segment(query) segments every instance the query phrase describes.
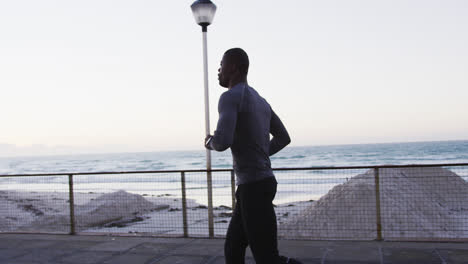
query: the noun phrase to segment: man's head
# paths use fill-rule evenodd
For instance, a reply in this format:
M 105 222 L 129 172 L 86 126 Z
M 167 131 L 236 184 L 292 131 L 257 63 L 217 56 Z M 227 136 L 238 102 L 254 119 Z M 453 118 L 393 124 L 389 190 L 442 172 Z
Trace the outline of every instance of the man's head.
M 249 59 L 247 53 L 243 50 L 239 48 L 234 48 L 228 50 L 224 53 L 218 73 L 219 84 L 224 87 L 229 88 L 241 81 L 245 81 L 248 73 L 249 63 Z

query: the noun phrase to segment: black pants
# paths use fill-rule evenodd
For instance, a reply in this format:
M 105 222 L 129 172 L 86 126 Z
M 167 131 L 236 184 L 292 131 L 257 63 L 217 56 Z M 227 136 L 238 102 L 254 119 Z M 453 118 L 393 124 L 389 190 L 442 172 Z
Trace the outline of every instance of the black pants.
M 276 216 L 272 202 L 276 193 L 277 181 L 273 178 L 267 178 L 267 179 L 252 183 L 239 185 L 236 192 L 236 204 L 231 221 L 228 228 L 225 244 L 225 254 L 226 264 L 244 264 L 245 254 L 247 246 L 249 245 L 257 264 L 275 264 L 279 263 L 277 240 L 277 227 Z

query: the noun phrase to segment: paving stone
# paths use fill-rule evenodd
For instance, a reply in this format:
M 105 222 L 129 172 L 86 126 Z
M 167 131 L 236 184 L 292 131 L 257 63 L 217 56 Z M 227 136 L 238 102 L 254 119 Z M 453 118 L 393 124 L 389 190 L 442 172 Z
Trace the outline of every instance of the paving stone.
M 111 258 L 115 253 L 113 252 L 106 252 L 84 251 L 79 251 L 81 252 L 76 252 L 70 255 L 63 256 L 55 259 L 56 263 L 73 264 L 95 264 L 102 263 L 106 260 Z
M 129 252 L 135 254 L 144 254 L 161 255 L 181 245 L 176 244 L 158 243 L 142 243 L 130 249 Z
M 0 263 L 6 263 L 5 261 L 18 257 L 24 255 L 28 253 L 28 251 L 24 249 L 17 249 L 11 248 L 13 249 L 0 249 Z
M 204 263 L 205 264 L 225 264 L 225 260 L 224 256 L 218 256 L 210 262 Z M 245 260 L 245 264 L 255 264 L 255 260 L 251 257 L 246 257 Z M 305 262 L 304 264 L 306 264 Z
M 107 260 L 102 263 L 108 264 L 106 263 L 113 264 L 140 264 L 146 263 L 152 259 L 156 258 L 155 257 L 154 255 L 136 254 L 132 253 L 126 253 L 128 254 L 119 255 Z
M 19 244 L 20 244 L 24 241 L 23 240 L 17 239 L 13 239 L 5 238 L 7 239 L 2 238 L 1 240 L 0 238 L 0 248 L 17 248 Z
M 53 262 L 54 259 L 65 255 L 70 254 L 74 251 L 69 249 L 68 250 L 60 249 L 30 249 L 27 253 L 19 257 L 15 258 L 14 259 L 15 262 L 26 262 L 33 263 L 31 262 L 45 263 L 49 263 Z
M 325 264 L 380 264 L 380 261 L 357 261 L 339 260 L 336 260 L 332 261 L 328 261 L 322 262 Z M 313 263 L 323 263 L 321 262 L 310 262 Z M 309 262 L 304 262 L 304 264 L 307 263 Z M 410 263 L 413 264 L 417 264 L 415 263 Z
M 199 244 L 208 245 L 217 244 L 224 245 L 225 239 L 222 239 L 217 238 L 213 239 L 196 239 L 191 242 L 191 244 Z
M 279 251 L 280 255 L 287 257 L 295 258 L 299 259 L 303 258 L 304 259 L 321 259 L 323 255 L 327 248 L 314 246 L 309 246 L 293 244 L 294 245 L 283 245 L 279 247 Z
M 208 262 L 204 264 L 225 264 L 225 260 L 224 256 L 218 256 L 216 257 L 209 262 Z
M 147 239 L 137 239 L 139 240 L 121 238 L 115 239 L 110 241 L 104 242 L 102 242 L 88 248 L 87 250 L 94 251 L 106 251 L 121 252 L 129 250 L 134 247 L 147 241 Z
M 209 245 L 203 244 L 190 244 L 185 246 L 179 247 L 170 252 L 172 253 L 171 254 L 177 255 L 177 254 L 198 255 L 222 255 L 224 251 L 224 245 L 220 244 L 213 244 Z
M 46 263 L 33 261 L 34 262 L 27 261 L 29 262 L 20 262 L 15 261 L 11 262 L 2 262 L 2 264 L 56 264 L 53 262 Z M 58 262 L 57 264 L 59 264 Z
M 96 245 L 103 242 L 95 241 L 56 241 L 56 243 L 51 246 L 52 248 L 59 249 L 85 249 Z
M 48 262 L 32 261 L 27 261 L 25 262 L 21 261 L 19 262 L 15 260 L 11 260 L 13 261 L 5 262 L 0 262 L 3 264 L 56 264 L 55 262 Z M 58 264 L 60 263 L 56 263 Z
M 246 257 L 245 262 L 247 264 L 255 264 L 256 263 L 254 259 L 255 258 L 250 257 Z
M 56 241 L 52 240 L 22 240 L 21 243 L 15 245 L 18 247 L 24 249 L 31 249 L 48 248 L 52 246 L 52 245 L 56 243 Z
M 324 252 L 324 258 L 325 262 L 333 263 L 337 261 L 356 261 L 372 263 L 380 263 L 380 255 L 379 250 L 376 246 L 370 247 L 360 247 L 359 244 L 356 246 L 342 246 L 340 247 L 336 246 L 328 248 L 326 252 Z
M 203 264 L 225 264 L 225 260 L 224 256 L 218 256 L 209 260 L 212 260 L 205 263 Z M 314 258 L 312 259 L 297 259 L 299 260 L 304 264 L 320 264 L 322 263 L 320 258 Z M 253 258 L 251 257 L 246 257 L 245 262 L 247 264 L 255 264 L 255 262 Z
M 297 259 L 300 261 L 304 264 L 323 264 L 322 260 L 317 258 L 312 258 L 314 259 Z M 338 262 L 334 262 L 332 263 L 336 263 Z
M 446 249 L 438 249 L 438 251 L 441 256 L 447 263 L 454 264 L 468 264 L 468 249 L 466 250 L 458 249 L 453 249 L 448 250 Z M 468 248 L 468 244 L 464 247 Z
M 151 263 L 153 264 L 205 264 L 209 257 L 205 256 L 176 256 L 172 255 L 174 256 L 169 256 L 162 259 L 156 262 Z
M 383 248 L 382 250 L 383 260 L 384 264 L 401 264 L 405 263 L 406 264 L 416 263 L 433 264 L 440 264 L 441 260 L 439 256 L 434 252 L 436 251 L 429 249 L 413 249 L 391 248 Z
M 93 241 L 104 242 L 112 240 L 114 238 L 113 236 L 98 234 L 100 235 L 92 235 L 88 234 L 84 233 L 86 234 L 68 235 L 54 235 L 50 237 L 50 239 L 57 240 L 76 241 L 84 240 L 87 241 Z
M 200 239 L 188 238 L 184 238 L 180 237 L 182 238 L 149 238 L 148 241 L 149 242 L 163 243 L 180 244 L 185 244 L 198 241 L 201 240 L 211 240 L 209 239 Z

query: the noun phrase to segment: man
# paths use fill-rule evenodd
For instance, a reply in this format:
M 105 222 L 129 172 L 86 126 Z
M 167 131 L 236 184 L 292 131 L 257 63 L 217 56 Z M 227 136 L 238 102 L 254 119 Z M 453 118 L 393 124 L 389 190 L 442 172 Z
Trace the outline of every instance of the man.
M 277 227 L 276 216 L 272 202 L 276 193 L 277 182 L 272 171 L 269 157 L 282 149 L 290 143 L 290 138 L 283 124 L 267 102 L 251 87 L 247 83 L 247 76 L 249 65 L 248 55 L 240 47 L 226 51 L 222 59 L 218 74 L 219 84 L 229 89 L 220 96 L 218 109 L 219 118 L 216 130 L 213 136 L 208 135 L 205 140 L 205 147 L 212 150 L 221 151 L 231 148 L 238 188 L 236 192 L 236 206 L 227 232 L 225 244 L 225 258 L 227 264 L 244 264 L 246 246 L 250 247 L 257 264 L 298 263 L 279 256 L 277 246 Z M 273 137 L 270 141 L 270 133 Z

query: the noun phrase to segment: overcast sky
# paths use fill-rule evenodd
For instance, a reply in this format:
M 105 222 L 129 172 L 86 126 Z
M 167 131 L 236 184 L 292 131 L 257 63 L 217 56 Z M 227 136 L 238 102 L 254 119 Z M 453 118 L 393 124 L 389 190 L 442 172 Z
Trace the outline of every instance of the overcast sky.
M 215 128 L 217 117 L 217 101 L 224 89 L 217 84 L 217 71 L 223 52 L 231 47 L 243 47 L 249 55 L 251 63 L 249 83 L 267 99 L 288 128 L 294 146 L 468 139 L 468 2 L 463 0 L 321 1 L 224 0 L 215 2 L 218 10 L 208 33 L 211 128 Z M 49 151 L 58 148 L 82 152 L 146 151 L 203 149 L 204 119 L 201 28 L 196 25 L 189 6 L 194 1 L 116 0 L 17 0 L 0 2 L 0 139 L 1 155 L 14 154 L 19 148 L 33 154 L 46 146 Z

